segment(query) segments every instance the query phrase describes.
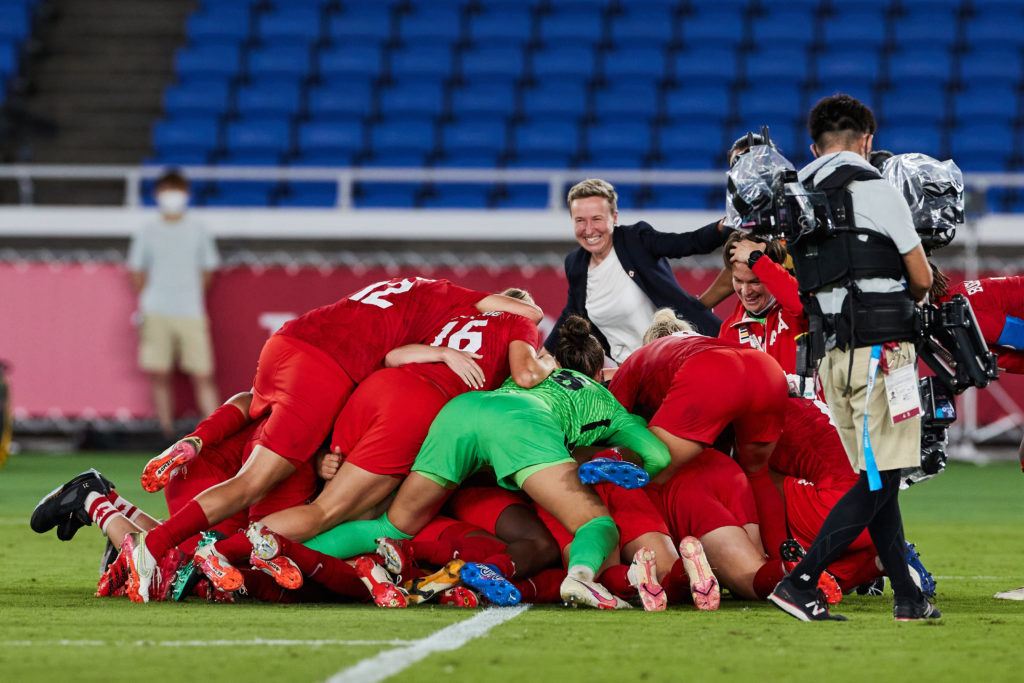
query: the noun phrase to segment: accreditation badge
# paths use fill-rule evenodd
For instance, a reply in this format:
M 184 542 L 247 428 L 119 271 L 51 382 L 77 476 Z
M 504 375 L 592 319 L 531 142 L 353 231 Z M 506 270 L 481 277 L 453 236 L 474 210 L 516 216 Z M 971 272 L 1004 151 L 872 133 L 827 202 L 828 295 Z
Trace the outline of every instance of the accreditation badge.
M 905 420 L 920 416 L 921 412 L 919 385 L 914 364 L 909 364 L 893 370 L 883 376 L 890 417 L 893 424 L 897 424 Z

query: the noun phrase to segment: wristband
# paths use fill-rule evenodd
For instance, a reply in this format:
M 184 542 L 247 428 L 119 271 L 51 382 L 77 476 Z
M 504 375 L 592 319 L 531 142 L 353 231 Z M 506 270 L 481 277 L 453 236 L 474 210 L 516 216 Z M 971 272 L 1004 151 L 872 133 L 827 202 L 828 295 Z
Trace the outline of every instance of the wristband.
M 764 251 L 756 250 L 750 253 L 747 260 L 747 264 L 748 268 L 752 269 L 757 261 L 764 255 Z

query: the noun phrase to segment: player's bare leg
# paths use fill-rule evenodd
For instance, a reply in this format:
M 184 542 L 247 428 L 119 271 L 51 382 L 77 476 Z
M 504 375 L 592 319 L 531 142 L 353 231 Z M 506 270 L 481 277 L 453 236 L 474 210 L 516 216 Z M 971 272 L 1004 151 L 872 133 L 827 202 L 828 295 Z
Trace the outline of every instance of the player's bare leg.
M 671 461 L 667 467 L 651 480 L 654 484 L 662 485 L 668 482 L 681 467 L 695 458 L 710 445 L 676 436 L 662 428 L 654 426 L 649 428 L 652 433 L 668 447 Z
M 454 490 L 454 486 L 450 488 L 443 486 L 435 481 L 416 472 L 412 472 L 406 479 L 388 510 L 387 515 L 391 524 L 411 537 L 420 531 L 435 517 Z
M 630 562 L 641 548 L 645 547 L 654 551 L 656 555 L 657 574 L 660 582 L 668 574 L 679 557 L 678 549 L 670 536 L 659 532 L 648 532 L 623 545 L 621 553 L 622 562 Z
M 251 506 L 260 500 L 277 484 L 292 474 L 296 469 L 294 465 L 265 446 L 256 445 L 247 461 L 234 477 L 207 489 L 193 499 L 201 506 L 211 526 L 223 521 L 238 511 Z
M 759 599 L 754 589 L 754 578 L 758 571 L 765 563 L 763 555 L 759 549 L 752 544 L 746 530 L 737 526 L 725 526 L 704 534 L 700 539 L 708 559 L 721 585 L 742 598 L 754 600 Z
M 559 547 L 543 523 L 532 509 L 525 505 L 510 505 L 498 517 L 495 524 L 495 534 L 507 544 L 506 552 L 514 562 L 517 576 L 531 576 L 559 561 Z
M 292 540 L 304 541 L 345 521 L 355 519 L 387 497 L 402 481 L 397 477 L 372 473 L 349 463 L 343 463 L 337 474 L 327 482 L 320 494 L 308 505 L 294 507 L 271 514 L 261 520 L 268 528 Z

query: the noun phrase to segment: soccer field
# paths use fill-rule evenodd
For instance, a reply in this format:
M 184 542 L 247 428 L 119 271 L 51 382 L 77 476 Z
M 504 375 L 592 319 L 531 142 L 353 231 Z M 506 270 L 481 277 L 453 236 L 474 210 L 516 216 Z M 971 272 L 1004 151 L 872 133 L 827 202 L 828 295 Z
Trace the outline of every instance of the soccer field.
M 908 538 L 917 544 L 926 567 L 937 577 L 941 622 L 896 624 L 891 617 L 891 597 L 848 596 L 835 611 L 851 618 L 847 623 L 804 624 L 767 605 L 725 599 L 718 613 L 699 613 L 691 606 L 675 606 L 662 613 L 567 610 L 559 606 L 474 610 L 432 606 L 390 611 L 364 605 L 207 604 L 193 597 L 182 603 L 135 605 L 122 598 L 92 598 L 103 541 L 95 528 L 83 528 L 72 542 L 60 543 L 54 534 L 36 535 L 27 521 L 34 505 L 49 490 L 92 465 L 116 483 L 120 493 L 153 514 L 166 514 L 162 496 L 142 492 L 137 476 L 147 456 L 85 453 L 71 456 L 15 454 L 0 472 L 0 670 L 4 681 L 326 681 L 588 681 L 912 681 L 1021 681 L 1020 642 L 1024 627 L 1024 602 L 994 601 L 993 592 L 1024 586 L 1024 477 L 1015 463 L 981 467 L 954 463 L 944 475 L 903 493 L 902 504 Z

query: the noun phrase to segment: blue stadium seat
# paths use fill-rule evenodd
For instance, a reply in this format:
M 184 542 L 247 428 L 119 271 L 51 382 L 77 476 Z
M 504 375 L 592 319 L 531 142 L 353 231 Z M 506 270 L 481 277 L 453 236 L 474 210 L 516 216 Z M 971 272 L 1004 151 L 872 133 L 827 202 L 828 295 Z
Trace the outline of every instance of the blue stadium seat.
M 300 86 L 297 80 L 274 78 L 268 78 L 253 82 L 237 89 L 235 102 L 237 111 L 244 116 L 261 116 L 266 115 L 284 117 L 299 113 L 301 93 Z
M 433 166 L 455 168 L 481 168 L 492 169 L 502 165 L 504 154 L 498 153 L 492 150 L 471 150 L 459 152 L 447 150 L 432 157 Z
M 444 92 L 442 84 L 438 82 L 416 80 L 409 82 L 398 82 L 380 91 L 380 104 L 381 112 L 388 116 L 402 115 L 413 116 L 440 115 L 444 108 Z
M 255 155 L 259 154 L 274 155 L 287 152 L 291 145 L 291 125 L 287 118 L 279 117 L 241 119 L 240 120 L 229 123 L 226 130 L 226 146 L 229 153 L 241 155 Z
M 887 149 L 898 154 L 902 153 L 917 152 L 940 158 L 944 150 L 942 128 L 938 125 L 920 124 L 915 122 L 910 124 L 896 124 L 888 126 L 876 133 L 874 141 L 874 147 L 880 149 Z
M 573 45 L 565 46 L 555 45 L 535 52 L 532 59 L 532 72 L 534 77 L 542 83 L 549 78 L 578 79 L 584 83 L 595 75 L 595 57 L 593 49 L 589 46 Z
M 589 165 L 604 168 L 633 168 L 641 166 L 648 160 L 651 148 L 651 128 L 645 123 L 616 122 L 593 125 L 586 132 L 586 149 Z
M 610 81 L 625 80 L 632 82 L 642 81 L 659 82 L 665 78 L 667 71 L 666 66 L 665 49 L 658 47 L 652 47 L 641 45 L 624 47 L 604 53 L 603 72 L 605 79 Z
M 452 47 L 444 43 L 434 44 L 423 44 L 411 43 L 408 47 L 391 52 L 390 69 L 392 77 L 401 80 L 413 81 L 421 77 L 434 80 L 439 82 L 450 77 L 452 73 Z
M 413 45 L 419 43 L 453 43 L 460 39 L 462 32 L 462 10 L 460 6 L 443 4 L 435 6 L 422 6 L 412 12 L 401 17 L 399 24 L 398 36 L 406 45 Z
M 30 30 L 30 18 L 27 11 L 6 11 L 0 15 L 0 39 L 20 40 L 27 36 Z
M 0 40 L 0 101 L 2 101 L 5 89 L 3 86 L 3 79 L 17 70 L 19 61 L 19 51 L 17 43 L 10 41 Z
M 459 156 L 467 153 L 488 152 L 496 157 L 504 152 L 507 142 L 507 131 L 505 122 L 501 120 L 477 120 L 456 122 L 445 125 L 441 131 L 441 146 L 443 151 L 450 155 Z
M 525 72 L 524 50 L 517 46 L 513 47 L 505 46 L 492 47 L 482 46 L 462 52 L 461 71 L 464 80 L 484 82 L 499 79 L 509 81 L 517 81 L 522 78 Z
M 751 22 L 751 36 L 754 43 L 760 46 L 783 46 L 809 48 L 818 35 L 817 13 L 818 9 L 817 4 L 764 3 L 760 14 L 754 16 Z
M 642 208 L 657 210 L 724 210 L 725 200 L 725 195 L 721 188 L 717 191 L 701 186 L 683 186 L 679 187 L 649 186 Z
M 309 72 L 311 60 L 310 48 L 305 44 L 275 44 L 251 50 L 248 55 L 248 73 L 255 78 L 264 78 L 269 76 L 290 77 L 296 79 L 304 78 Z
M 489 184 L 457 184 L 453 183 L 429 186 L 425 189 L 422 200 L 422 207 L 430 208 L 484 209 L 490 207 L 490 196 L 493 190 Z
M 869 5 L 853 3 L 834 6 L 833 14 L 822 19 L 822 31 L 823 43 L 827 45 L 861 45 L 864 49 L 879 48 L 888 42 L 887 23 L 884 9 L 878 9 Z
M 354 120 L 344 121 L 313 121 L 302 124 L 298 130 L 298 148 L 301 155 L 308 160 L 310 153 L 327 154 L 350 159 L 363 149 L 365 143 L 363 125 L 361 121 Z
M 608 87 L 595 91 L 593 95 L 594 109 L 593 114 L 602 121 L 607 123 L 637 121 L 646 122 L 658 116 L 660 111 L 659 100 L 659 92 L 657 86 L 653 83 L 629 79 L 619 79 L 611 82 Z
M 215 75 L 234 76 L 239 72 L 241 64 L 241 55 L 238 46 L 231 44 L 212 43 L 190 47 L 180 48 L 176 54 L 176 71 L 181 78 L 185 80 L 199 76 Z
M 304 182 L 302 183 L 290 183 L 283 188 L 283 192 L 277 197 L 277 205 L 283 207 L 313 207 L 326 208 L 335 206 L 337 202 L 337 183 Z
M 477 117 L 492 118 L 498 116 L 505 117 L 510 116 L 515 112 L 516 102 L 516 90 L 513 84 L 506 82 L 495 82 L 491 83 L 472 83 L 451 92 L 451 102 L 452 110 L 461 118 Z
M 581 45 L 585 44 L 593 46 L 601 42 L 604 38 L 604 20 L 602 14 L 593 8 L 582 7 L 575 10 L 555 5 L 555 12 L 542 16 L 539 25 L 540 38 L 548 46 L 567 44 Z
M 685 84 L 666 92 L 664 113 L 668 120 L 675 123 L 697 121 L 720 122 L 731 116 L 731 99 L 730 88 L 723 84 Z
M 409 158 L 417 157 L 421 160 L 434 151 L 436 145 L 435 128 L 434 123 L 428 119 L 405 119 L 401 120 L 386 120 L 373 126 L 370 135 L 372 153 L 379 159 L 391 154 L 394 159 L 396 154 L 408 155 Z
M 692 47 L 676 54 L 673 58 L 673 73 L 675 81 L 682 84 L 690 84 L 696 82 L 731 83 L 736 80 L 738 74 L 736 51 L 715 46 L 710 47 Z
M 514 132 L 514 149 L 516 156 L 512 163 L 516 165 L 559 166 L 567 166 L 579 151 L 579 132 L 575 122 L 565 121 L 541 121 L 534 123 L 527 123 L 517 127 Z M 524 159 L 530 161 L 529 165 L 522 163 Z
M 746 88 L 736 92 L 737 110 L 738 115 L 743 118 L 767 119 L 785 117 L 802 116 L 806 109 L 804 105 L 801 88 L 797 85 L 784 82 L 759 82 L 755 80 Z
M 818 87 L 812 88 L 808 91 L 806 99 L 808 111 L 821 98 L 841 93 L 847 94 L 857 98 L 874 110 L 879 107 L 879 97 L 873 80 L 868 81 L 857 78 L 843 77 L 845 78 L 834 78 L 827 82 L 822 82 Z
M 961 22 L 957 12 L 959 8 L 936 6 L 933 2 L 905 9 L 904 13 L 893 22 L 893 37 L 895 44 L 905 48 L 909 47 L 920 50 L 951 49 L 959 40 L 959 29 Z
M 230 91 L 228 84 L 225 79 L 196 79 L 168 87 L 164 94 L 164 110 L 171 117 L 194 114 L 203 115 L 213 115 L 225 112 L 228 107 Z
M 959 79 L 962 84 L 971 84 L 981 81 L 1015 87 L 1020 84 L 1023 76 L 1021 50 L 1019 46 L 1003 45 L 972 44 L 971 50 L 960 57 L 959 64 Z
M 319 72 L 322 77 L 330 79 L 354 76 L 364 79 L 373 79 L 381 75 L 383 68 L 382 46 L 374 42 L 365 42 L 351 41 L 340 45 L 336 45 L 319 53 Z
M 240 44 L 249 37 L 251 30 L 251 20 L 250 7 L 245 4 L 220 4 L 212 7 L 203 9 L 190 15 L 186 22 L 186 34 L 192 43 L 201 43 L 212 42 Z
M 899 52 L 890 54 L 888 61 L 888 76 L 890 83 L 897 84 L 902 87 L 912 84 L 932 83 L 937 84 L 948 84 L 954 77 L 952 58 L 948 52 L 936 51 L 903 50 Z
M 391 38 L 393 29 L 392 10 L 388 5 L 372 3 L 347 3 L 343 13 L 330 15 L 327 26 L 328 34 L 333 42 L 343 45 L 350 40 L 367 41 L 371 40 L 383 43 Z
M 533 37 L 533 21 L 532 8 L 524 4 L 519 6 L 482 7 L 482 12 L 472 15 L 468 24 L 468 37 L 476 46 L 501 45 L 520 45 L 531 41 Z
M 919 84 L 900 86 L 881 95 L 880 113 L 883 128 L 896 123 L 902 124 L 918 122 L 941 125 L 946 120 L 947 110 L 947 97 L 945 89 L 940 85 L 923 83 Z
M 336 81 L 328 81 L 308 92 L 308 111 L 310 116 L 319 119 L 363 117 L 373 112 L 373 87 L 368 81 L 341 79 Z
M 289 4 L 258 16 L 256 24 L 257 28 L 257 34 L 263 41 L 299 41 L 311 44 L 319 41 L 323 28 L 323 21 L 319 6 Z
M 767 79 L 776 79 L 784 74 L 787 81 L 795 85 L 800 86 L 809 79 L 809 55 L 805 47 L 797 47 L 766 45 L 746 54 L 744 73 L 746 82 L 755 83 Z
M 1024 43 L 1024 33 L 1020 30 L 1024 22 L 1024 6 L 1018 5 L 1000 12 L 993 12 L 975 15 L 966 24 L 966 41 L 968 45 L 1011 45 L 1019 47 Z
M 665 126 L 660 131 L 658 137 L 658 149 L 662 160 L 658 165 L 665 168 L 706 169 L 721 167 L 724 154 L 724 142 L 721 125 L 706 123 L 689 123 L 691 124 Z
M 153 136 L 153 146 L 159 156 L 176 151 L 201 152 L 204 156 L 209 152 L 217 148 L 220 142 L 220 123 L 216 116 L 184 116 L 159 121 L 154 125 Z
M 1015 137 L 1013 127 L 1007 124 L 987 123 L 967 123 L 952 130 L 950 134 L 950 156 L 959 164 L 963 161 L 964 167 L 973 170 L 1005 171 L 1012 154 Z
M 277 188 L 278 184 L 272 181 L 216 181 L 210 191 L 201 194 L 203 206 L 214 207 L 240 206 L 245 207 L 266 206 L 270 205 L 272 196 Z
M 878 81 L 881 68 L 881 64 L 878 52 L 850 46 L 839 46 L 834 49 L 829 49 L 819 55 L 816 64 L 816 73 L 818 82 L 823 86 L 827 87 L 831 82 L 846 79 L 856 79 L 866 83 L 873 83 Z
M 421 185 L 417 183 L 381 183 L 361 182 L 355 184 L 353 192 L 354 205 L 359 208 L 408 208 L 422 205 L 418 201 L 421 190 Z
M 648 45 L 661 49 L 677 40 L 677 28 L 680 22 L 675 15 L 675 7 L 667 3 L 663 5 L 646 5 L 639 3 L 624 4 L 625 15 L 614 17 L 610 23 L 610 33 L 613 44 L 618 48 L 635 45 Z
M 1019 94 L 1015 88 L 1005 84 L 997 85 L 983 82 L 967 84 L 965 88 L 953 96 L 953 112 L 955 119 L 959 124 L 970 123 L 987 123 L 1008 124 L 1016 120 L 1019 109 Z
M 549 188 L 545 185 L 517 184 L 510 184 L 496 187 L 494 199 L 495 208 L 528 209 L 542 209 L 547 207 Z
M 682 19 L 682 38 L 687 47 L 692 48 L 696 46 L 712 45 L 734 50 L 746 37 L 746 8 L 718 2 L 692 6 L 693 12 Z
M 563 120 L 569 117 L 578 116 L 585 110 L 587 99 L 587 90 L 585 82 L 573 78 L 569 80 L 538 79 L 539 85 L 523 92 L 522 113 L 527 120 L 534 121 L 549 119 Z

